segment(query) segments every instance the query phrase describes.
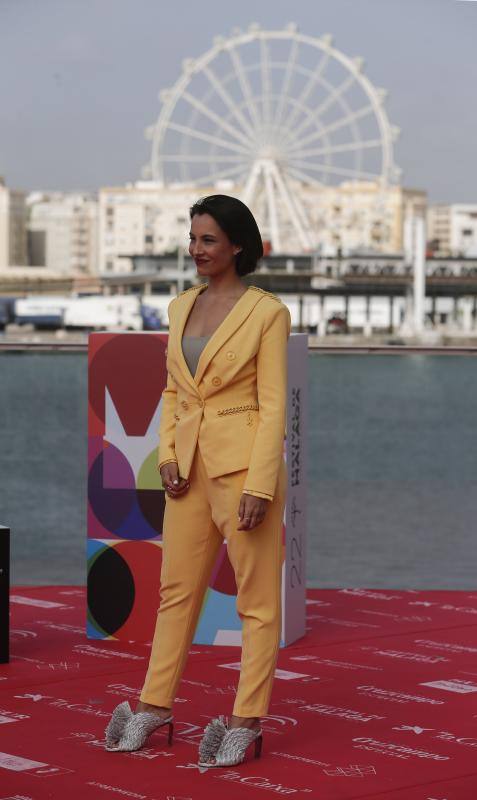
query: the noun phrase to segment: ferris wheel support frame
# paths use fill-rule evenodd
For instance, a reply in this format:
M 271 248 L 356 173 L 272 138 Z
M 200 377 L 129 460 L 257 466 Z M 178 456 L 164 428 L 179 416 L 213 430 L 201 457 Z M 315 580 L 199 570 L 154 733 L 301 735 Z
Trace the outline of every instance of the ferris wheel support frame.
M 280 252 L 281 242 L 278 220 L 276 194 L 280 197 L 290 216 L 291 221 L 297 233 L 301 246 L 306 250 L 312 249 L 313 242 L 307 231 L 307 221 L 303 214 L 302 206 L 296 200 L 278 166 L 272 158 L 262 158 L 255 161 L 241 196 L 242 201 L 247 205 L 251 205 L 258 188 L 259 181 L 262 176 L 268 205 L 270 238 L 272 249 L 276 252 Z

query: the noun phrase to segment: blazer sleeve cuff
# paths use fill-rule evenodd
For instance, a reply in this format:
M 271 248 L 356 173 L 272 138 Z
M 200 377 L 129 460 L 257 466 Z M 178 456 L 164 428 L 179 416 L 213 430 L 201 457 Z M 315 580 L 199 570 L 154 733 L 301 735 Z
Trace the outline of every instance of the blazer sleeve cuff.
M 255 490 L 243 489 L 242 492 L 243 493 L 247 494 L 261 498 L 271 501 L 273 500 L 273 495 Z
M 171 463 L 178 463 L 177 459 L 175 458 L 168 458 L 158 463 L 157 467 L 158 471 L 164 464 Z

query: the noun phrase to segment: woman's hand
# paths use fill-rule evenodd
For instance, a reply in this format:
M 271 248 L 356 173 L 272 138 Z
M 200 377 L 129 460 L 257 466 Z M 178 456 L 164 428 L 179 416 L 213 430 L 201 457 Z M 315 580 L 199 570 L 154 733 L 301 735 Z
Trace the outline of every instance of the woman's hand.
M 244 493 L 241 497 L 240 501 L 238 514 L 240 522 L 237 526 L 237 530 L 250 530 L 255 527 L 263 521 L 269 501 L 265 499 Z
M 190 485 L 188 479 L 180 478 L 179 476 L 177 463 L 173 462 L 169 462 L 161 467 L 160 472 L 163 485 L 168 496 L 172 498 L 176 498 L 181 496 L 186 493 Z

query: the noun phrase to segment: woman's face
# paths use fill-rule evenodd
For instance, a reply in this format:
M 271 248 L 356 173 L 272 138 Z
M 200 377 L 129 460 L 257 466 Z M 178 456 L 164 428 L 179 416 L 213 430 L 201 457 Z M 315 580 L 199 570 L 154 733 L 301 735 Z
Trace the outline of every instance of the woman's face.
M 235 268 L 235 255 L 240 251 L 240 247 L 232 244 L 226 234 L 209 214 L 194 214 L 191 223 L 189 252 L 195 263 L 199 275 L 208 276 L 214 276 Z

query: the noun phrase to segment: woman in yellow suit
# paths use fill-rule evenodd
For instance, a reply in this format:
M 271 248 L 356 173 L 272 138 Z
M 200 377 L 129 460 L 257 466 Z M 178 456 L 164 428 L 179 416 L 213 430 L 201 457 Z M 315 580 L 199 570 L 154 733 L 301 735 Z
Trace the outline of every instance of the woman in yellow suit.
M 242 762 L 248 745 L 255 741 L 255 756 L 260 754 L 262 737 L 259 718 L 267 713 L 281 634 L 281 569 L 282 525 L 286 491 L 286 468 L 282 453 L 286 422 L 287 342 L 291 327 L 290 312 L 277 296 L 242 281 L 243 276 L 254 271 L 263 251 L 259 230 L 249 209 L 240 200 L 220 194 L 202 199 L 191 208 L 190 252 L 200 277 L 208 280 L 181 293 L 169 303 L 168 379 L 163 395 L 159 436 L 158 465 L 166 494 L 163 530 L 163 561 L 161 573 L 161 599 L 148 670 L 135 715 L 126 701 L 117 707 L 106 730 L 107 749 L 134 750 L 142 746 L 151 731 L 166 723 L 172 736 L 171 710 L 190 647 L 214 562 L 224 539 L 237 583 L 237 609 L 242 621 L 242 648 L 241 673 L 231 719 L 216 718 L 208 724 L 199 748 L 200 766 L 225 766 Z

